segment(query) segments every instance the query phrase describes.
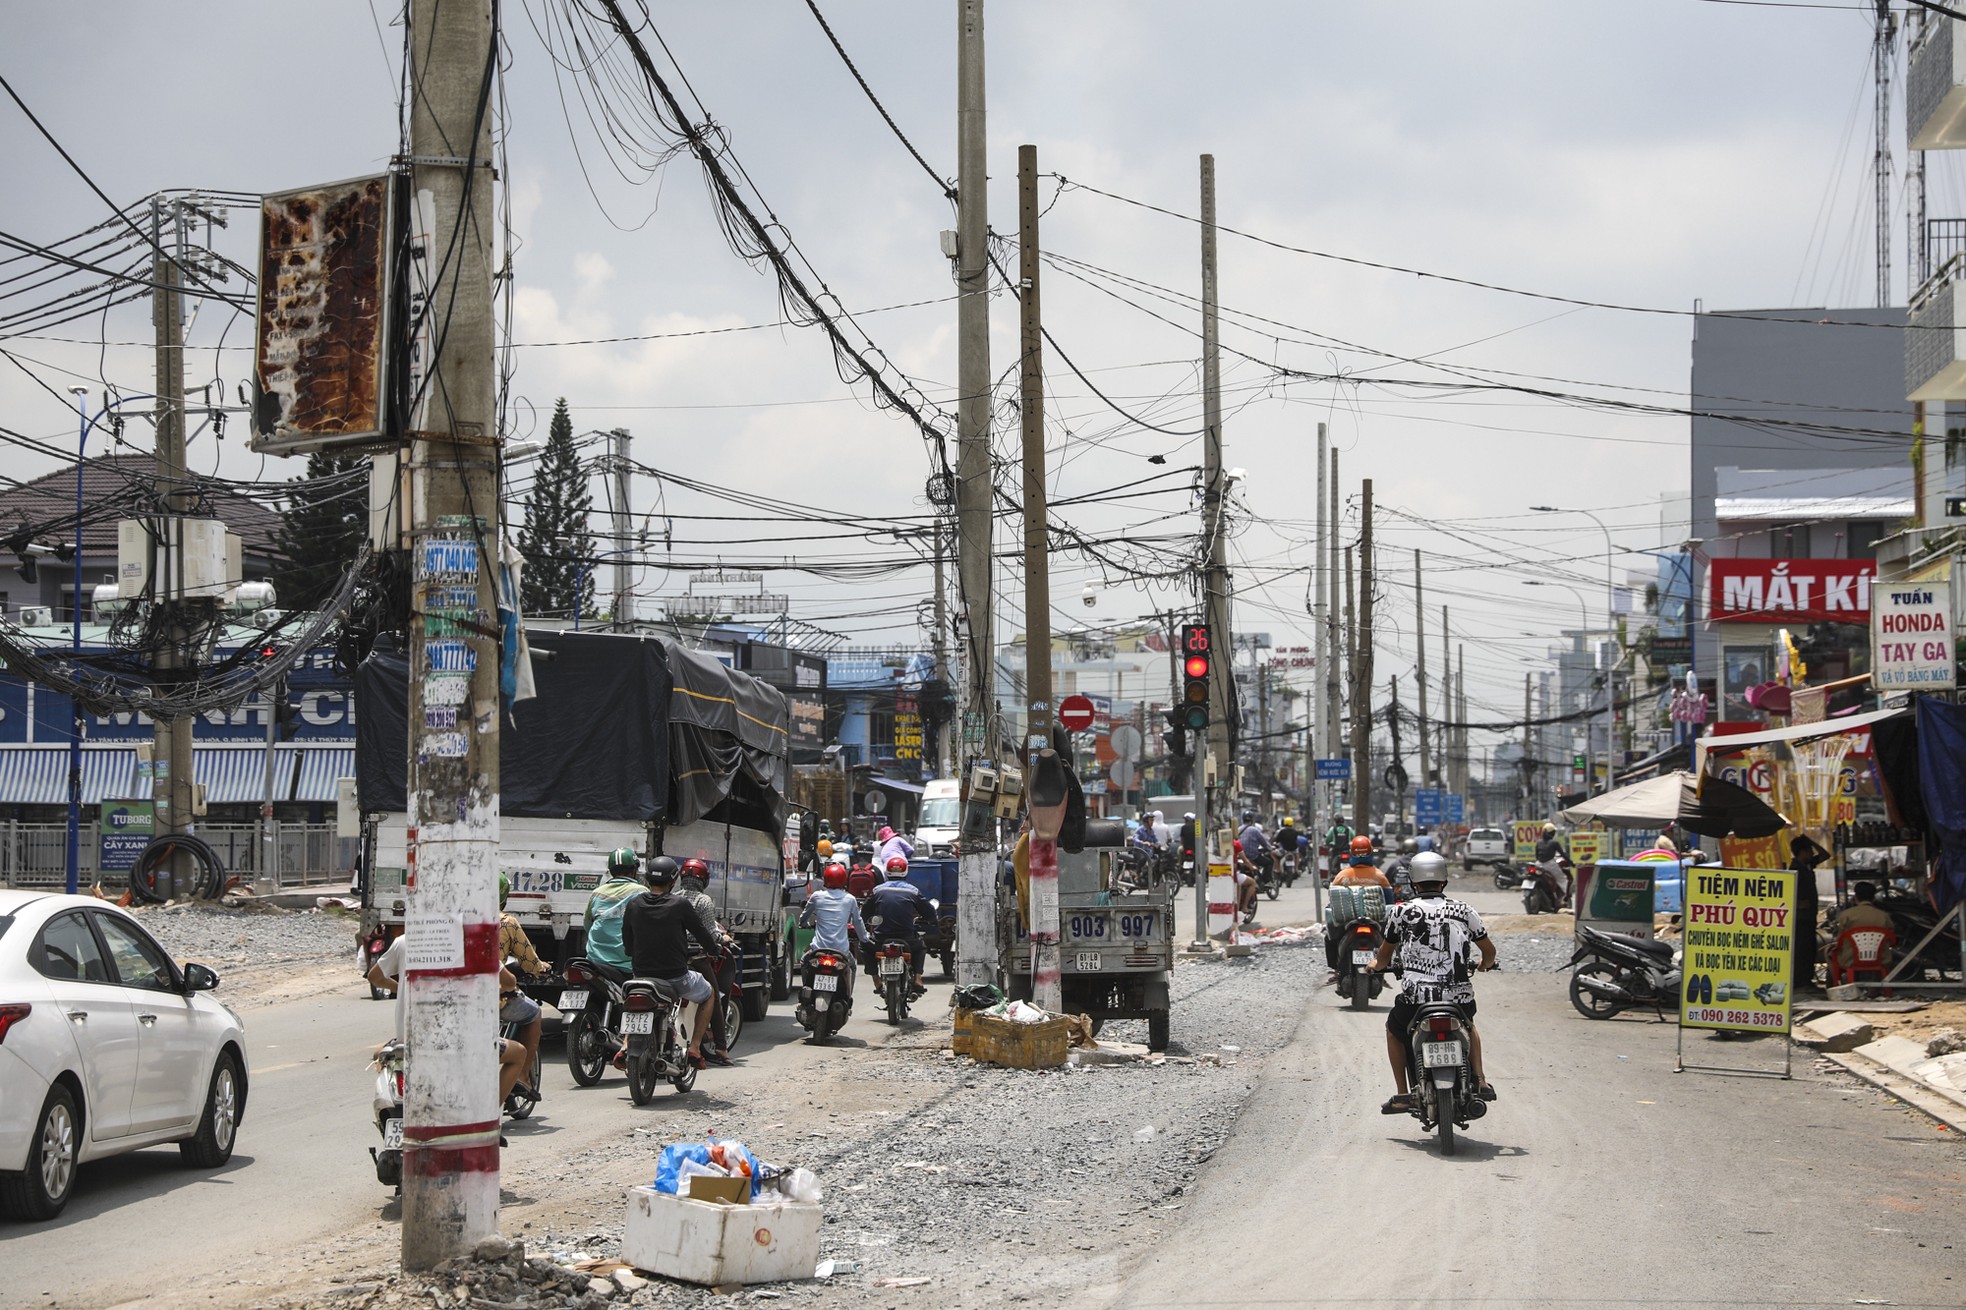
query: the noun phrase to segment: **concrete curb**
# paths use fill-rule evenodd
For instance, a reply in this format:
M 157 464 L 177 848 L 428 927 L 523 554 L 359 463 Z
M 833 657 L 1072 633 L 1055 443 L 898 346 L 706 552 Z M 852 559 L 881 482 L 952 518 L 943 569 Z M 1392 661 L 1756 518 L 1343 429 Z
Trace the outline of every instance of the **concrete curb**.
M 1822 1057 L 1836 1064 L 1861 1080 L 1897 1098 L 1957 1132 L 1966 1132 L 1966 1107 L 1920 1083 L 1916 1083 L 1881 1064 L 1857 1053 L 1818 1052 Z

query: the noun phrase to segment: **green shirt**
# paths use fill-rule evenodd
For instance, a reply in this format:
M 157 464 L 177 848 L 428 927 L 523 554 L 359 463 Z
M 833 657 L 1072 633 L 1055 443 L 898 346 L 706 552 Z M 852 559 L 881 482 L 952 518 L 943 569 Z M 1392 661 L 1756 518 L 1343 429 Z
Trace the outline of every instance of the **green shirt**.
M 612 968 L 626 971 L 632 967 L 622 940 L 622 917 L 629 902 L 645 890 L 640 881 L 631 877 L 611 876 L 591 894 L 585 913 L 586 944 L 585 950 L 588 957 Z

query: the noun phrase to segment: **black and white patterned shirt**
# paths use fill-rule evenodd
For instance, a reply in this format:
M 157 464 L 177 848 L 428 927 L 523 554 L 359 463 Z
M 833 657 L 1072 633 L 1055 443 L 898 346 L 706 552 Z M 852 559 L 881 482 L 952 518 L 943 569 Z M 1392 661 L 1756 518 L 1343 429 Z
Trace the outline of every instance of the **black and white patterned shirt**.
M 1391 910 L 1386 934 L 1396 944 L 1395 963 L 1401 974 L 1402 994 L 1416 1002 L 1444 1001 L 1463 1004 L 1475 999 L 1469 973 L 1472 944 L 1488 936 L 1479 914 L 1467 904 L 1441 896 L 1424 896 L 1395 905 Z

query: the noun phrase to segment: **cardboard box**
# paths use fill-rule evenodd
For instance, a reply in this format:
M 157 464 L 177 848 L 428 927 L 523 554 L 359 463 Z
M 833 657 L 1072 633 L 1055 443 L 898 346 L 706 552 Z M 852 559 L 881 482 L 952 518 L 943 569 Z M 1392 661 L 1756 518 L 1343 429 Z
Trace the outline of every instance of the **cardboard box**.
M 1013 1068 L 1034 1069 L 1063 1067 L 1068 1059 L 1069 1035 L 1066 1019 L 1056 1017 L 1033 1024 L 1018 1023 L 977 1012 L 972 1021 L 971 1054 L 980 1061 Z
M 620 1256 L 641 1270 L 706 1286 L 759 1283 L 813 1278 L 819 1258 L 822 1206 L 813 1203 L 725 1204 L 659 1192 L 648 1186 L 631 1188 Z
M 733 1204 L 748 1204 L 751 1198 L 750 1181 L 748 1177 L 719 1178 L 703 1175 L 693 1175 L 684 1180 L 687 1185 L 688 1195 L 692 1199 Z
M 956 1055 L 973 1055 L 973 1019 L 976 1011 L 957 1009 L 953 1011 L 953 1026 L 952 1049 Z

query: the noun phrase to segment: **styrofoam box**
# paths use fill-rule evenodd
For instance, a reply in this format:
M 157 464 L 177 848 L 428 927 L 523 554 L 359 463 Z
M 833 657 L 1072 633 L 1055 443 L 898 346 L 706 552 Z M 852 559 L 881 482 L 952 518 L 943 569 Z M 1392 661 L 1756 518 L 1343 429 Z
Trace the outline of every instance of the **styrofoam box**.
M 788 1202 L 759 1205 L 731 1205 L 687 1198 L 639 1186 L 630 1191 L 621 1258 L 637 1267 L 664 1276 L 709 1286 L 811 1279 L 819 1259 L 822 1205 Z

